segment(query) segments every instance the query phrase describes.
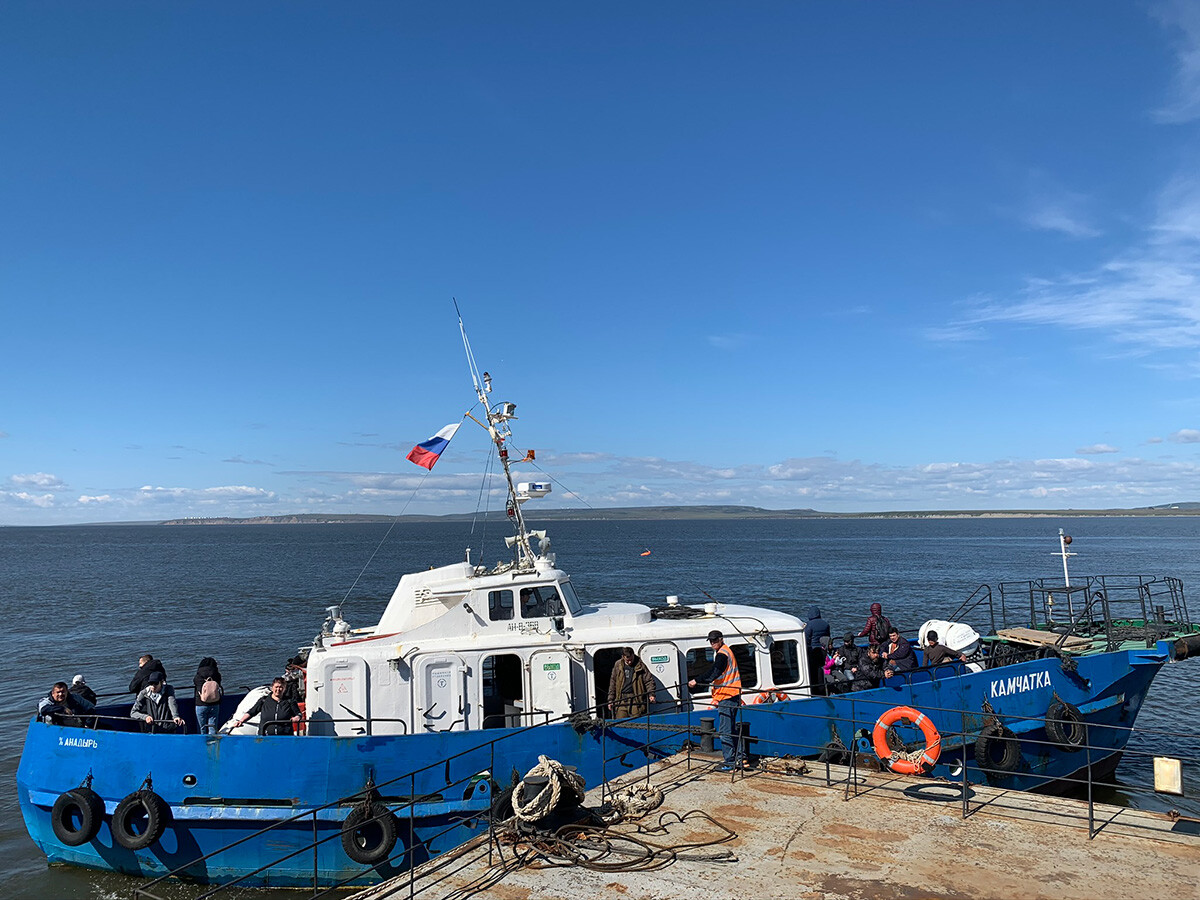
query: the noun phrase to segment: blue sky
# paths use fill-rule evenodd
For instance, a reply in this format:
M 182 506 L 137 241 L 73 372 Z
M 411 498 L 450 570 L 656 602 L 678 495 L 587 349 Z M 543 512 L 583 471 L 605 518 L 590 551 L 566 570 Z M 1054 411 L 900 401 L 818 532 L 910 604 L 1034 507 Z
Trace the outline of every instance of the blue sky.
M 430 475 L 404 460 L 411 446 L 462 415 L 474 402 L 451 299 L 458 298 L 479 364 L 493 374 L 497 398 L 518 403 L 515 443 L 560 483 L 547 505 L 614 506 L 721 503 L 837 511 L 1139 506 L 1200 499 L 1200 9 L 1188 3 L 610 3 L 7 3 L 0 6 L 0 524 L 20 525 L 305 512 L 437 513 L 475 510 L 490 446 L 469 421 Z

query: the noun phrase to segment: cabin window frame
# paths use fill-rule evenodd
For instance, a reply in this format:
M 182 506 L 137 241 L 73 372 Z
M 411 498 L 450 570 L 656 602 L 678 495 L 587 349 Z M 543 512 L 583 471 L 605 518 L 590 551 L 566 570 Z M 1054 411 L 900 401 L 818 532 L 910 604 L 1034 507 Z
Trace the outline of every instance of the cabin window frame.
M 496 622 L 511 621 L 516 618 L 516 595 L 511 588 L 500 588 L 488 591 L 488 609 L 489 621 Z M 507 595 L 507 605 L 503 604 L 504 595 Z M 508 615 L 503 614 L 506 610 Z

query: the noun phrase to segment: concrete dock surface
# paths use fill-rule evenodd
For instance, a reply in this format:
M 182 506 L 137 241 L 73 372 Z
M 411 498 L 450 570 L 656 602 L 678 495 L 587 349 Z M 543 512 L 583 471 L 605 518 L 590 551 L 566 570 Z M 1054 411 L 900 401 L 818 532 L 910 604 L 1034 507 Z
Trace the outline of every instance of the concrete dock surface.
M 610 783 L 609 795 L 636 783 L 662 790 L 663 804 L 642 818 L 609 827 L 606 839 L 594 833 L 570 836 L 560 844 L 483 837 L 418 869 L 411 889 L 406 877 L 356 893 L 353 900 L 399 900 L 411 894 L 437 900 L 616 897 L 640 900 L 716 900 L 720 898 L 878 898 L 968 900 L 991 898 L 1046 898 L 1052 900 L 1159 897 L 1200 897 L 1200 823 L 1163 814 L 1098 804 L 1094 808 L 1095 838 L 1089 839 L 1088 804 L 1084 801 L 969 785 L 969 813 L 964 819 L 961 786 L 941 781 L 858 769 L 853 782 L 847 767 L 831 766 L 811 762 L 804 774 L 785 774 L 778 765 L 731 776 L 695 755 L 671 758 Z M 601 807 L 600 787 L 588 792 L 585 808 Z M 576 847 L 588 866 L 573 865 L 565 847 Z

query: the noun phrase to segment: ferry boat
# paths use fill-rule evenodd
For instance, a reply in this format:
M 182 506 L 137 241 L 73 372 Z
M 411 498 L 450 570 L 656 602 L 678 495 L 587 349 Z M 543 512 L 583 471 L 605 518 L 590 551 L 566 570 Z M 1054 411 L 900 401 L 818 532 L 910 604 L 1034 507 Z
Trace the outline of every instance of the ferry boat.
M 709 631 L 721 630 L 737 661 L 743 693 L 738 733 L 748 755 L 878 754 L 886 765 L 960 778 L 1019 788 L 1040 788 L 1085 769 L 1095 774 L 1115 767 L 1151 681 L 1162 665 L 1200 652 L 1200 628 L 1191 625 L 1180 581 L 1167 577 L 1095 577 L 1069 582 L 1067 536 L 1060 535 L 1065 577 L 979 588 L 941 630 L 967 633 L 968 661 L 925 667 L 889 678 L 876 689 L 827 695 L 820 672 L 810 672 L 806 622 L 780 611 L 708 600 L 691 606 L 669 596 L 658 607 L 580 597 L 557 561 L 545 531 L 527 528 L 524 504 L 550 492 L 550 482 L 519 481 L 509 455 L 515 404 L 491 402 L 491 377 L 479 373 L 463 333 L 482 421 L 506 478 L 511 558 L 492 568 L 466 559 L 401 577 L 378 623 L 358 626 L 330 607 L 320 633 L 296 662 L 303 667 L 305 714 L 294 735 L 141 733 L 125 705 L 103 705 L 79 727 L 30 720 L 17 777 L 20 807 L 30 836 L 51 863 L 211 883 L 235 881 L 251 886 L 367 885 L 402 872 L 486 830 L 514 779 L 545 756 L 574 767 L 590 786 L 702 741 L 712 733 L 711 696 L 687 683 L 712 665 Z M 605 719 L 608 677 L 624 646 L 632 646 L 655 678 L 655 700 L 644 717 Z M 957 620 L 986 611 L 988 634 L 982 638 Z M 230 694 L 222 700 L 222 722 L 252 698 Z M 179 697 L 182 717 L 194 722 L 191 698 Z

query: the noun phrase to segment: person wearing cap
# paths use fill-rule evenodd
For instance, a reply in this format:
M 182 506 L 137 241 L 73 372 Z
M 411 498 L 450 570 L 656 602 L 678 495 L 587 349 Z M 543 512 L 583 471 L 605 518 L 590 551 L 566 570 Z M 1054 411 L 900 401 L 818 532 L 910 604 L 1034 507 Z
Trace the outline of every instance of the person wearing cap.
M 185 722 L 179 715 L 174 688 L 167 683 L 162 672 L 155 669 L 148 674 L 146 686 L 140 690 L 131 709 L 130 717 L 140 723 L 144 732 L 173 733 L 184 730 Z
M 152 672 L 157 671 L 161 673 L 165 682 L 167 676 L 162 661 L 155 659 L 150 653 L 144 653 L 139 658 L 139 668 L 135 673 L 129 685 L 129 692 L 137 694 L 149 683 L 149 677 Z
M 82 697 L 95 707 L 98 699 L 95 693 L 86 682 L 82 674 L 76 674 L 69 689 L 70 693 Z
M 714 630 L 709 632 L 708 639 L 713 651 L 713 664 L 704 676 L 690 679 L 688 683 L 689 689 L 701 685 L 711 685 L 711 695 L 716 704 L 718 715 L 718 733 L 721 742 L 724 762 L 719 771 L 733 771 L 740 766 L 739 747 L 733 736 L 733 726 L 741 701 L 740 697 L 742 688 L 739 669 L 731 649 L 724 643 L 722 631 Z

